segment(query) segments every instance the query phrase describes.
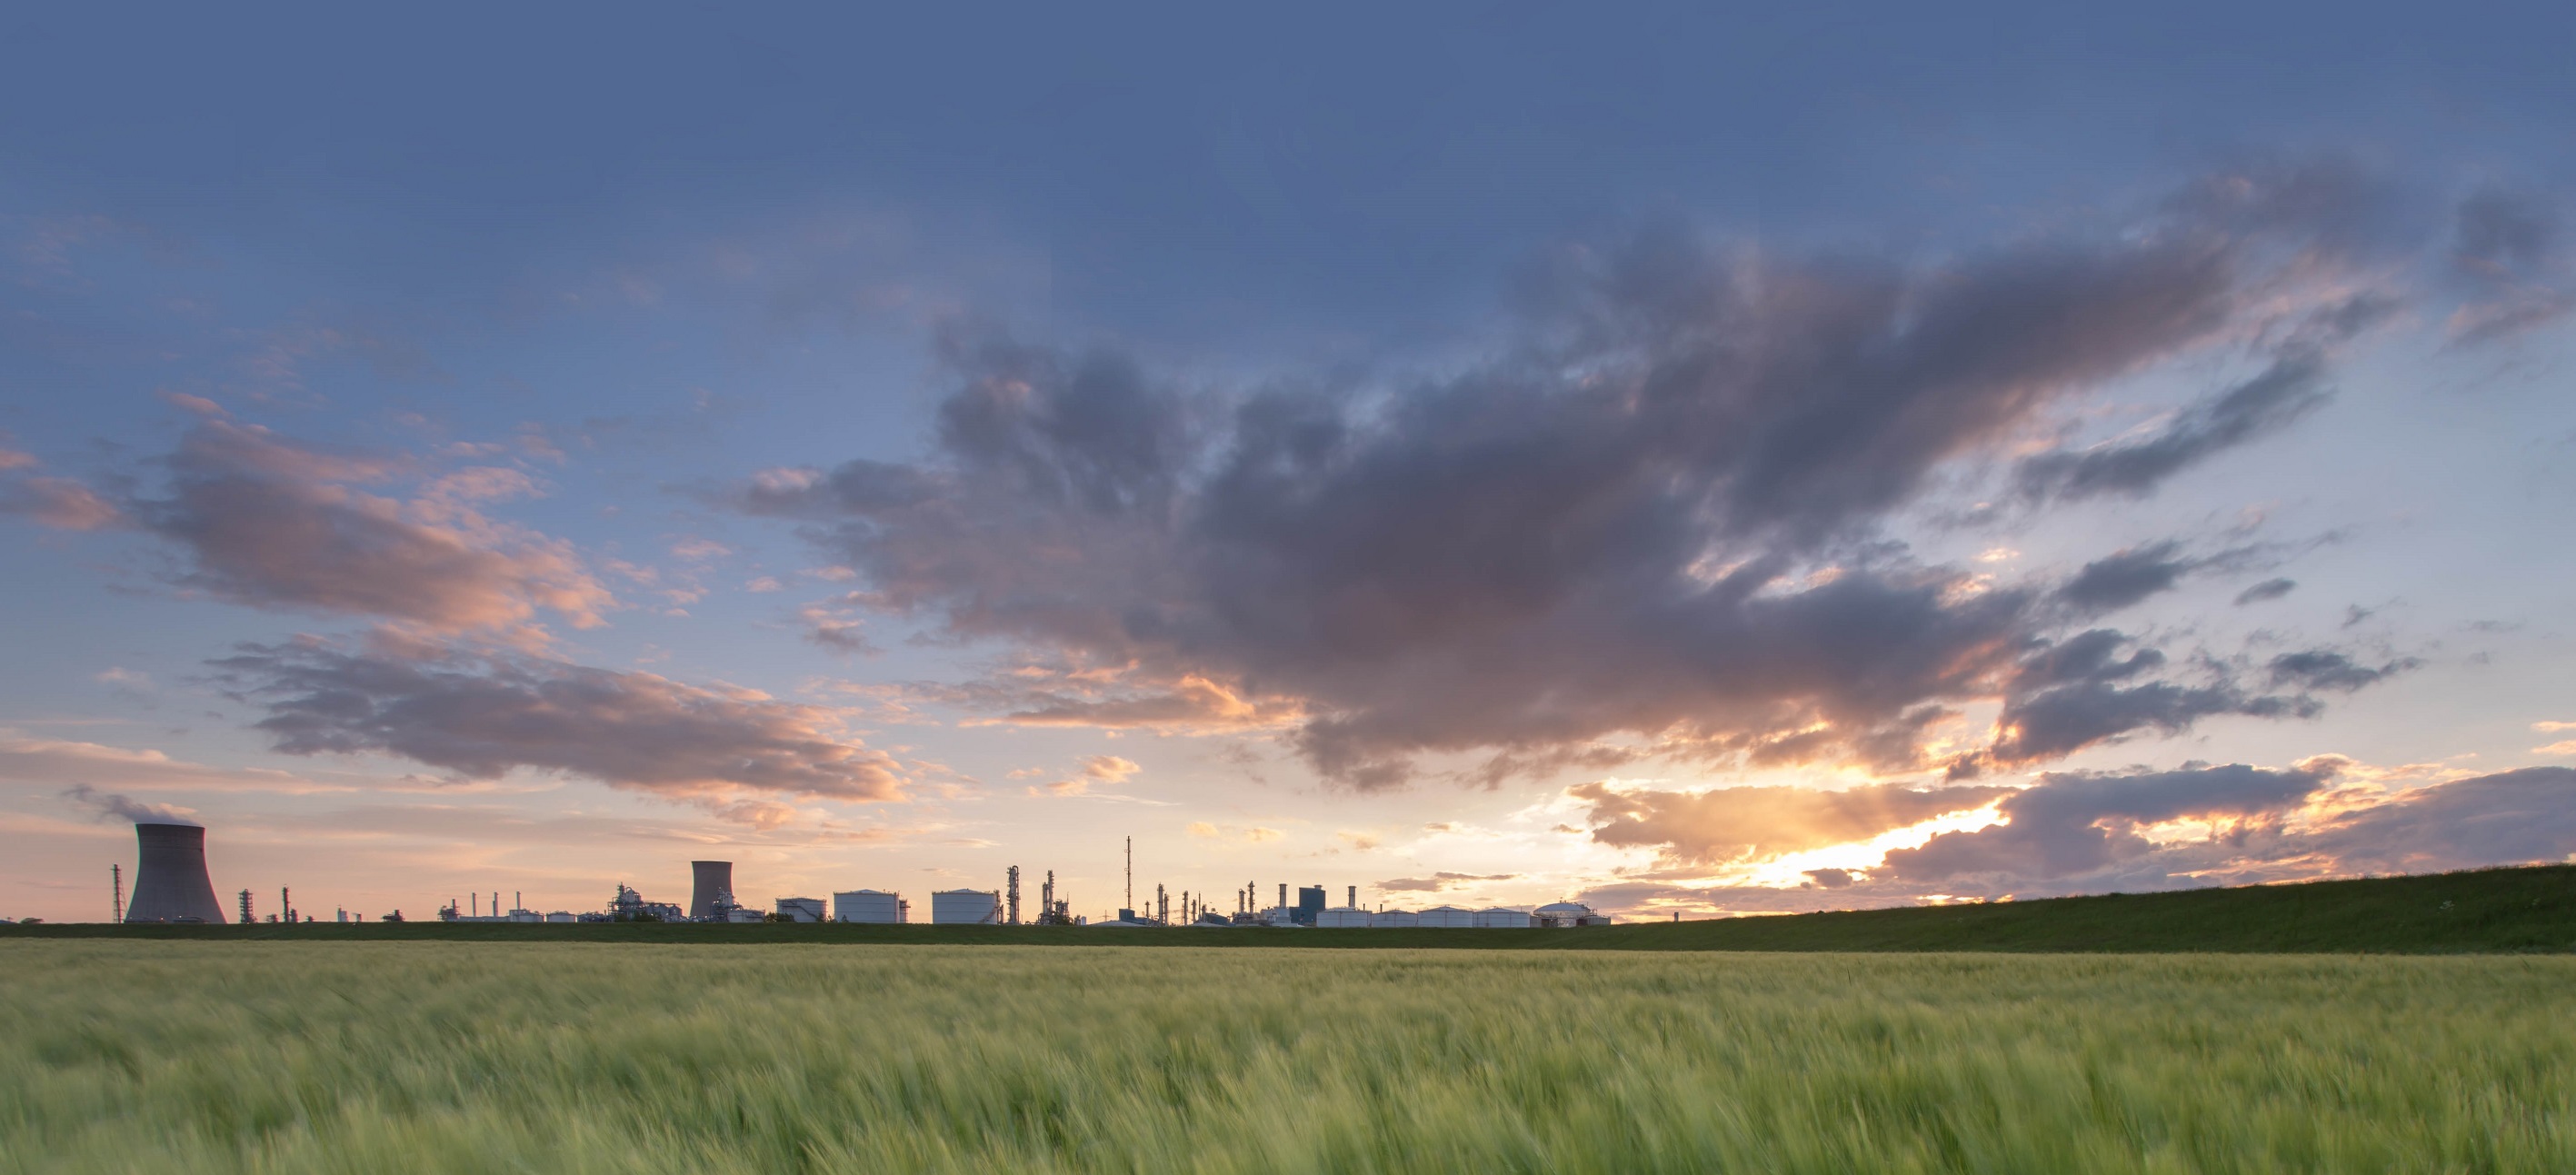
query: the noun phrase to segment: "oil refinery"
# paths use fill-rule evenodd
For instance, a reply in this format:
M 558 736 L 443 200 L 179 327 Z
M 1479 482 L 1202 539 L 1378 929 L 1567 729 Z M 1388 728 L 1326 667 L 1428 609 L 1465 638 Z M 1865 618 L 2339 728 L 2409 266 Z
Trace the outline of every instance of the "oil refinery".
M 1248 881 L 1232 893 L 1223 911 L 1204 893 L 1155 885 L 1142 907 L 1136 902 L 1133 838 L 1127 839 L 1124 904 L 1097 919 L 1076 913 L 1052 869 L 1045 874 L 1032 917 L 1023 918 L 1020 868 L 1011 865 L 998 889 L 952 888 L 929 893 L 929 925 L 1045 925 L 1111 928 L 1226 927 L 1335 928 L 1567 928 L 1610 924 L 1612 917 L 1577 902 L 1563 901 L 1532 908 L 1440 906 L 1419 910 L 1367 908 L 1358 903 L 1358 885 L 1346 886 L 1343 904 L 1332 905 L 1325 885 L 1297 886 L 1292 903 L 1289 883 L 1276 883 L 1276 902 L 1264 904 L 1261 884 Z M 604 908 L 586 911 L 529 909 L 519 892 L 505 910 L 500 891 L 476 892 L 437 908 L 436 919 L 445 923 L 544 924 L 599 923 L 830 923 L 899 925 L 917 923 L 913 903 L 897 890 L 865 887 L 833 891 L 829 898 L 783 895 L 763 906 L 737 899 L 733 861 L 695 860 L 689 863 L 692 889 L 688 906 L 649 899 L 637 888 L 619 882 Z M 228 921 L 211 880 L 206 854 L 207 829 L 196 825 L 138 822 L 133 894 L 127 902 L 122 866 L 112 866 L 114 918 L 129 923 L 222 924 Z M 313 922 L 293 907 L 291 890 L 278 891 L 279 911 L 266 916 L 267 922 Z M 257 923 L 252 891 L 238 893 L 238 922 Z M 334 915 L 338 924 L 365 920 L 343 908 Z M 385 921 L 404 921 L 399 911 L 379 916 Z

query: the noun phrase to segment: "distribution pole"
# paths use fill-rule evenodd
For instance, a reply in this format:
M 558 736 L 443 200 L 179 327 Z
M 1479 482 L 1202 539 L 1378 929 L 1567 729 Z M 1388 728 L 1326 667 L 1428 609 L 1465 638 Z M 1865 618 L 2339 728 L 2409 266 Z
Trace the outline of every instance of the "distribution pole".
M 113 921 L 121 924 L 123 920 L 122 905 L 121 865 L 112 863 L 111 870 L 113 895 L 112 899 Z

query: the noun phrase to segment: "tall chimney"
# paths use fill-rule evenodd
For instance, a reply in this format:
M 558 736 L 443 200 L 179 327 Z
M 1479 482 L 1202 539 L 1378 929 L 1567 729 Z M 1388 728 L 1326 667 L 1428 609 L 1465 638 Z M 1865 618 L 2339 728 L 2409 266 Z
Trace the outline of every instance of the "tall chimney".
M 695 920 L 711 917 L 719 894 L 732 894 L 731 861 L 692 861 L 694 887 L 689 916 Z
M 153 823 L 135 825 L 138 842 L 138 866 L 132 898 L 125 911 L 126 922 L 169 922 L 190 920 L 219 925 L 227 921 L 209 881 L 204 851 L 205 829 L 199 826 Z

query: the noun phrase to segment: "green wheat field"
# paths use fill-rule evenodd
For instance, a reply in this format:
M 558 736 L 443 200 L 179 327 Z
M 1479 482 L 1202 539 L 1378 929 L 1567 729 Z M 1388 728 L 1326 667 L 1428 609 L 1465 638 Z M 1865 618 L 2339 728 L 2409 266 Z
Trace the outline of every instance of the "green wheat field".
M 2576 960 L 2564 956 L 1858 955 L 899 946 L 53 941 L 0 941 L 0 1171 L 1358 1171 L 2561 1172 L 2576 1170 Z

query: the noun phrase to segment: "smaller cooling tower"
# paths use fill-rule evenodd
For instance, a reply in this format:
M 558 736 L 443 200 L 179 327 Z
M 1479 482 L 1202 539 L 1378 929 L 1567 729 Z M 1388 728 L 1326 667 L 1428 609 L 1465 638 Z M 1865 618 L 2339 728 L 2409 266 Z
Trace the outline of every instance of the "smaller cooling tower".
M 126 910 L 126 922 L 163 922 L 196 921 L 217 925 L 226 921 L 209 879 L 204 851 L 205 829 L 198 826 L 139 822 L 135 827 L 138 840 L 138 866 L 132 898 Z
M 731 861 L 693 861 L 694 888 L 689 914 L 692 919 L 704 919 L 714 915 L 718 896 L 732 894 Z

